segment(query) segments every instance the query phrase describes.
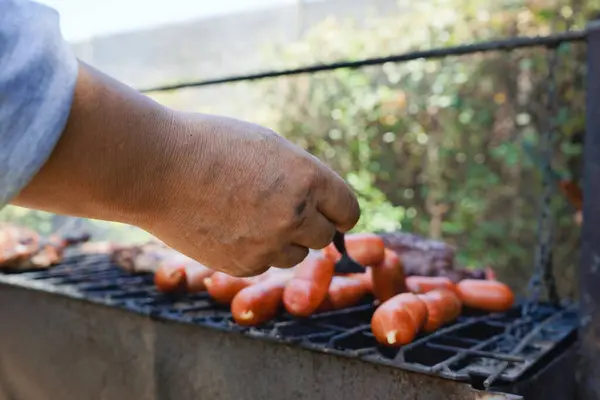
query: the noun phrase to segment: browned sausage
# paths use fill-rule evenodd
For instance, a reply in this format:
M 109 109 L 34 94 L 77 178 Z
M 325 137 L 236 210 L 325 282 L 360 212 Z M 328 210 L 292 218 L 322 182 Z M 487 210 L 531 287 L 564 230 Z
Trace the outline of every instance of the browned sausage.
M 427 320 L 427 306 L 414 293 L 403 293 L 393 297 L 380 305 L 375 311 L 371 320 L 371 329 L 377 341 L 387 346 L 394 347 L 398 347 L 412 342 Z
M 458 296 L 452 291 L 444 289 L 437 289 L 417 296 L 424 302 L 427 307 L 428 314 L 427 321 L 424 327 L 424 332 L 432 332 L 438 329 L 447 323 L 455 320 L 460 315 L 462 306 Z
M 208 293 L 216 302 L 224 304 L 230 304 L 234 297 L 243 289 L 247 287 L 253 282 L 253 278 L 246 278 L 234 277 L 221 272 L 215 272 L 211 277 L 203 279 Z
M 332 280 L 334 273 L 334 262 L 330 259 L 319 253 L 311 254 L 295 267 L 294 272 L 294 276 L 288 283 L 284 291 L 283 302 L 287 311 L 291 314 L 297 316 L 308 316 L 317 310 L 326 298 L 329 286 Z
M 384 254 L 385 246 L 382 238 L 375 234 L 369 233 L 359 233 L 355 234 L 350 234 L 345 236 L 346 249 L 350 257 L 363 266 L 370 266 L 381 263 L 384 258 Z M 324 254 L 331 259 L 336 262 L 341 258 L 341 256 L 335 247 L 333 242 L 324 249 Z
M 395 252 L 385 249 L 385 257 L 383 262 L 375 265 L 371 268 L 372 272 L 372 291 L 377 300 L 383 302 L 398 294 L 406 291 L 406 287 L 404 271 L 400 258 Z
M 166 293 L 178 292 L 182 293 L 186 291 L 186 278 L 185 267 L 181 265 L 175 265 L 170 264 L 159 266 L 154 275 L 154 284 L 158 291 Z
M 514 294 L 508 286 L 498 281 L 484 280 L 475 280 L 467 279 L 457 283 L 457 291 L 460 299 L 464 306 L 491 312 L 503 312 L 509 310 L 514 303 Z
M 455 285 L 449 278 L 445 277 L 437 277 L 415 276 L 411 276 L 406 278 L 406 286 L 409 291 L 415 293 L 425 293 L 437 289 L 445 289 L 453 291 L 457 291 Z
M 263 280 L 246 287 L 236 294 L 231 304 L 231 312 L 234 319 L 238 324 L 246 326 L 252 326 L 259 325 L 275 317 L 281 303 L 285 286 L 291 277 L 291 274 L 277 273 Z
M 370 267 L 367 267 L 365 272 L 363 273 L 359 273 L 341 274 L 340 276 L 348 277 L 354 279 L 360 280 L 366 287 L 369 292 L 373 291 L 372 271 Z
M 193 293 L 205 291 L 204 279 L 212 275 L 214 271 L 199 263 L 180 263 L 174 260 L 173 261 L 165 260 L 157 269 L 154 276 L 154 282 L 157 289 L 162 292 L 184 292 Z
M 322 311 L 336 310 L 350 307 L 356 304 L 369 292 L 368 287 L 362 280 L 350 277 L 340 276 L 334 276 L 328 290 L 327 297 L 317 310 Z
M 206 291 L 205 279 L 213 275 L 215 271 L 203 265 L 196 265 L 192 266 L 188 266 L 185 271 L 186 277 L 186 289 L 188 293 L 194 293 Z

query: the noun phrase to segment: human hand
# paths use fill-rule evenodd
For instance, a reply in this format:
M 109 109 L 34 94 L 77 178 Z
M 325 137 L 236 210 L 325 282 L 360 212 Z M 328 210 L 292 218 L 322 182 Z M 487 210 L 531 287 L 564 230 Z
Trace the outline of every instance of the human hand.
M 228 118 L 176 112 L 172 124 L 165 135 L 169 135 L 168 169 L 161 183 L 156 182 L 156 199 L 151 200 L 160 207 L 151 208 L 140 225 L 172 247 L 210 267 L 237 276 L 248 276 L 262 273 L 271 266 L 283 268 L 292 267 L 304 259 L 310 249 L 320 249 L 330 243 L 336 230 L 347 231 L 355 225 L 360 215 L 358 203 L 350 187 L 330 169 L 314 157 L 270 130 L 254 124 Z
M 59 142 L 42 168 L 12 202 L 17 205 L 62 214 L 122 222 L 141 227 L 177 250 L 211 268 L 238 276 L 256 275 L 271 267 L 291 267 L 307 256 L 308 248 L 321 249 L 331 241 L 336 230 L 347 231 L 357 223 L 360 213 L 355 195 L 343 180 L 317 159 L 266 128 L 229 118 L 174 112 L 86 65 L 81 63 L 72 107 L 67 125 Z

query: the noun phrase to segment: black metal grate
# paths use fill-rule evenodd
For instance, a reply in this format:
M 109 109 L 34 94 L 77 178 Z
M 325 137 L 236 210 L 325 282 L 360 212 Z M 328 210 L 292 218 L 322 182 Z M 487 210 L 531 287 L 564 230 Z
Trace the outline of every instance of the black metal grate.
M 561 307 L 539 304 L 524 316 L 519 306 L 504 314 L 482 314 L 467 310 L 458 321 L 432 334 L 420 337 L 412 343 L 398 350 L 379 346 L 370 331 L 370 320 L 374 309 L 367 298 L 363 304 L 347 309 L 317 314 L 308 318 L 293 318 L 282 311 L 276 320 L 258 328 L 243 328 L 233 322 L 228 307 L 216 304 L 204 293 L 175 298 L 158 293 L 155 289 L 150 275 L 130 274 L 111 264 L 107 255 L 75 255 L 66 259 L 64 263 L 48 270 L 0 274 L 0 282 L 48 290 L 140 313 L 151 317 L 207 326 L 220 330 L 235 331 L 251 336 L 297 345 L 301 347 L 364 360 L 456 380 L 478 382 L 488 388 L 495 382 L 513 382 L 534 370 L 563 345 L 574 339 L 578 318 L 573 306 Z

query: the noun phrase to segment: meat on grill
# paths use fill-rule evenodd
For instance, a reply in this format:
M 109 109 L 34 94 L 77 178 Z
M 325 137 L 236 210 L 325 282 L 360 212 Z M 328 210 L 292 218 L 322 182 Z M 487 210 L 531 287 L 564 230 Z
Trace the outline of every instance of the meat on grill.
M 190 258 L 158 241 L 151 241 L 145 244 L 114 248 L 112 256 L 114 262 L 126 271 L 134 273 L 153 273 L 157 289 L 163 292 L 185 292 L 192 293 L 206 290 L 205 280 L 215 272 L 202 264 Z
M 62 260 L 64 250 L 68 247 L 89 240 L 89 234 L 84 234 L 77 236 L 66 236 L 52 235 L 47 238 L 43 237 L 36 232 L 28 228 L 7 223 L 0 223 L 0 268 L 13 269 L 42 269 L 50 267 L 58 263 Z
M 448 244 L 441 241 L 425 238 L 421 236 L 404 232 L 390 232 L 388 233 L 378 233 L 383 240 L 386 248 L 393 250 L 401 257 L 406 276 L 418 275 L 416 276 L 446 277 L 455 282 L 465 279 L 487 279 L 486 271 L 482 270 L 474 270 L 463 268 L 456 268 L 455 261 L 456 249 Z

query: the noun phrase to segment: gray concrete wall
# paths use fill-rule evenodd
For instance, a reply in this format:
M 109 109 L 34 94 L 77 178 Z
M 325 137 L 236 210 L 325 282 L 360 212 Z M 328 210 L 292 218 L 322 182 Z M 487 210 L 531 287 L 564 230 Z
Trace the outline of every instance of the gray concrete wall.
M 396 0 L 323 0 L 300 2 L 296 4 L 253 12 L 229 15 L 156 28 L 148 30 L 97 38 L 74 45 L 76 54 L 83 60 L 137 89 L 181 81 L 198 80 L 234 74 L 260 71 L 270 67 L 263 54 L 263 49 L 269 45 L 282 45 L 298 39 L 311 27 L 329 17 L 335 17 L 341 20 L 351 19 L 362 24 L 371 16 L 384 15 L 397 10 Z M 175 107 L 197 111 L 215 112 L 253 120 L 253 104 L 260 99 L 260 92 L 250 84 L 237 84 L 182 91 L 170 99 Z

